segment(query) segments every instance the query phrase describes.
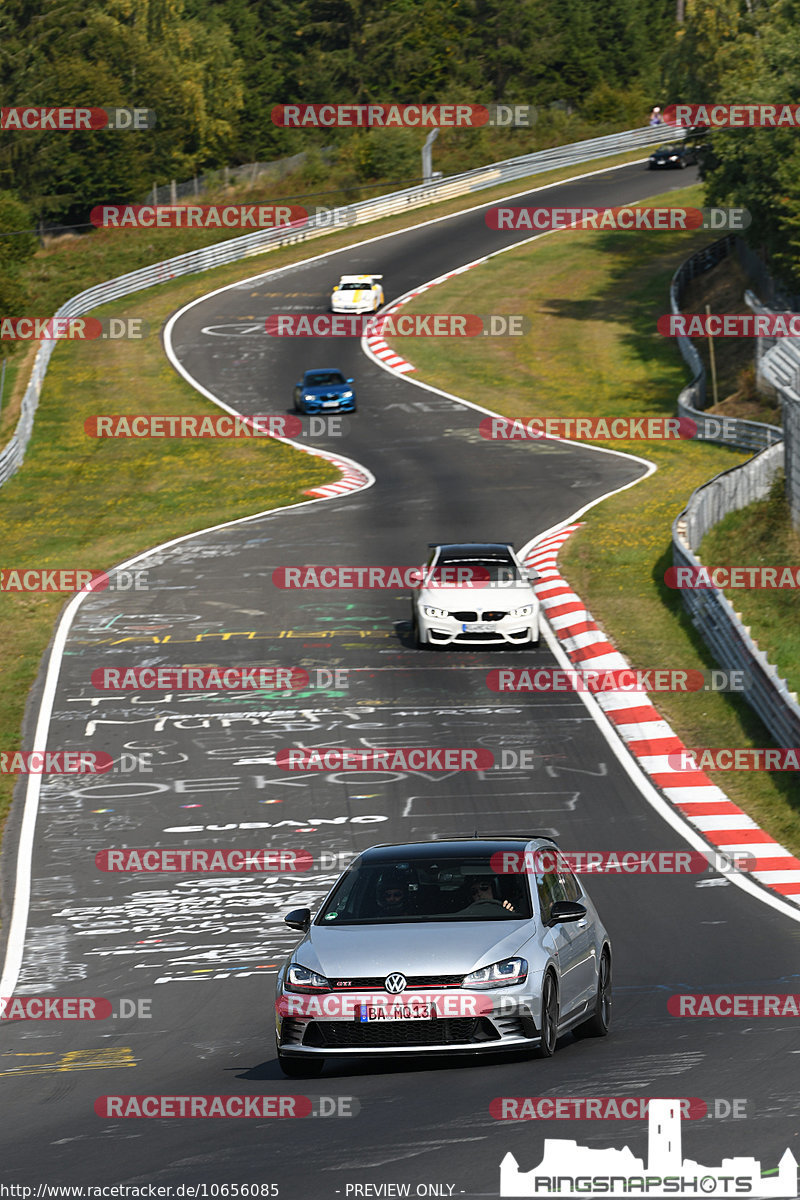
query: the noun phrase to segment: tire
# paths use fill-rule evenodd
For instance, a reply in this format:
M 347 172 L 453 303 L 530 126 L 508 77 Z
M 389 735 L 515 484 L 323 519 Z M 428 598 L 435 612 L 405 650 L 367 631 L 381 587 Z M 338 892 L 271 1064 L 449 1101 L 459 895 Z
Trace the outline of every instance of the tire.
M 283 1055 L 278 1048 L 277 1054 L 279 1066 L 286 1077 L 294 1079 L 305 1079 L 316 1078 L 320 1076 L 325 1066 L 325 1059 L 321 1057 L 296 1058 Z
M 598 982 L 598 987 L 594 1013 L 590 1018 L 576 1027 L 573 1032 L 577 1038 L 606 1037 L 610 1029 L 612 1014 L 612 974 L 610 953 L 606 950 L 602 954 Z
M 552 972 L 548 971 L 543 981 L 542 996 L 541 1041 L 538 1051 L 539 1057 L 544 1058 L 552 1057 L 555 1051 L 558 1035 L 558 1028 L 559 1008 L 557 983 Z

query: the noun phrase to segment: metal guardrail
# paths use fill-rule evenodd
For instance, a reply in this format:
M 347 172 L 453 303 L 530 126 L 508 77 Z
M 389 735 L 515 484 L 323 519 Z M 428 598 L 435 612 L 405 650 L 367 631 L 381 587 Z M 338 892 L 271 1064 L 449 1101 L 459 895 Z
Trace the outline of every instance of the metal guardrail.
M 298 243 L 328 233 L 332 227 L 345 228 L 440 201 L 551 170 L 653 145 L 669 137 L 676 140 L 686 133 L 658 126 L 613 134 L 540 151 L 339 208 L 311 216 L 305 226 L 261 230 L 168 259 L 89 288 L 66 301 L 54 315 L 58 317 L 81 316 L 104 303 L 185 275 L 201 272 L 282 246 Z M 55 342 L 46 340 L 39 349 L 28 387 L 22 401 L 20 418 L 10 441 L 0 453 L 0 486 L 21 466 L 30 438 L 42 384 Z
M 756 359 L 759 381 L 774 390 L 781 404 L 785 452 L 786 495 L 794 527 L 800 530 L 800 338 L 765 337 L 758 339 Z M 754 312 L 768 314 L 775 311 L 762 303 L 751 291 L 744 296 L 749 306 Z
M 726 596 L 716 588 L 682 589 L 681 598 L 695 626 L 721 666 L 726 669 L 743 671 L 747 687 L 743 696 L 759 716 L 777 743 L 785 748 L 800 745 L 800 707 L 796 698 L 752 638 Z M 673 563 L 676 567 L 697 567 L 703 565 L 695 552 L 707 531 L 724 516 L 766 496 L 784 461 L 784 445 L 780 443 L 767 448 L 746 463 L 722 473 L 696 490 L 672 525 Z
M 705 369 L 697 349 L 688 337 L 679 336 L 677 340 L 679 351 L 693 374 L 691 381 L 679 393 L 677 404 L 679 417 L 688 417 L 697 424 L 697 439 L 727 444 L 742 449 L 760 450 L 783 439 L 783 430 L 770 424 L 739 418 L 725 418 L 725 434 L 721 435 L 719 418 L 706 416 L 703 411 L 708 405 Z M 684 261 L 675 273 L 670 286 L 670 307 L 672 314 L 680 314 L 683 291 L 689 281 L 713 268 L 737 246 L 737 235 L 730 234 L 698 252 Z

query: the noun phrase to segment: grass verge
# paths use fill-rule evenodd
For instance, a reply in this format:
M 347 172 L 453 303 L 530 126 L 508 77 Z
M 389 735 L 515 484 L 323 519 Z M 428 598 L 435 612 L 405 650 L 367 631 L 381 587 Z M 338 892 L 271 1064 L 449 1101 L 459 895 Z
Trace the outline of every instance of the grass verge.
M 458 340 L 402 338 L 393 345 L 418 368 L 418 378 L 511 417 L 565 417 L 674 416 L 677 393 L 686 381 L 686 371 L 674 344 L 656 334 L 656 319 L 667 311 L 669 281 L 679 262 L 713 239 L 706 233 L 654 233 L 637 237 L 631 234 L 565 230 L 504 254 L 436 288 L 436 311 L 525 313 L 532 323 L 526 338 Z M 604 442 L 602 445 L 647 457 L 659 469 L 641 484 L 603 502 L 584 516 L 586 524 L 566 545 L 560 555 L 561 569 L 616 647 L 637 667 L 710 668 L 716 665 L 682 609 L 678 594 L 664 586 L 664 572 L 671 563 L 671 524 L 697 486 L 748 457 L 729 448 L 700 442 Z M 689 747 L 764 746 L 772 743 L 759 719 L 740 697 L 709 692 L 655 695 L 656 705 Z M 800 853 L 800 786 L 782 774 L 713 772 L 712 778 L 730 797 L 795 854 Z M 702 205 L 699 187 L 669 194 L 664 203 Z M 430 311 L 432 296 L 428 293 L 403 308 L 407 312 Z M 487 443 L 487 473 L 491 471 L 491 443 Z M 547 451 L 532 441 L 531 455 Z

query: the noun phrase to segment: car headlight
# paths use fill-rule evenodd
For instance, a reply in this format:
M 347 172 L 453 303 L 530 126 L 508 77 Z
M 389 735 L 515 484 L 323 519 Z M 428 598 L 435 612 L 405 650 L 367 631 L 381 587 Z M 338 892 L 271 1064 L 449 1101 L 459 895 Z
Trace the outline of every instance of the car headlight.
M 332 990 L 331 982 L 326 978 L 297 963 L 292 962 L 288 967 L 284 981 L 284 989 L 291 992 L 310 993 L 328 992 Z
M 673 155 L 669 157 L 669 161 L 674 162 L 674 161 L 678 161 L 679 157 L 678 155 Z
M 528 964 L 526 960 L 519 958 L 511 958 L 480 969 L 469 974 L 463 979 L 463 987 L 467 988 L 486 989 L 514 985 L 522 983 L 526 980 L 528 971 Z
M 426 617 L 433 618 L 446 618 L 448 615 L 448 611 L 430 606 L 423 606 L 423 612 Z
M 340 394 L 340 398 L 345 400 L 352 399 L 353 395 L 353 391 L 346 391 Z
M 313 394 L 304 394 L 303 398 L 305 402 L 306 401 L 312 401 L 316 399 L 316 396 Z
M 531 616 L 534 610 L 534 605 L 529 605 L 510 610 L 509 616 L 516 618 Z

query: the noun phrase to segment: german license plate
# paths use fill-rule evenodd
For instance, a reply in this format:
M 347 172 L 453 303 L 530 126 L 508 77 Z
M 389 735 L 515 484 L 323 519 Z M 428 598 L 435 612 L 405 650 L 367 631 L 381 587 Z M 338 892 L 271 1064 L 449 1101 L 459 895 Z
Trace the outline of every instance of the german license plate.
M 495 631 L 495 627 L 494 623 L 484 622 L 469 622 L 463 624 L 462 629 L 463 632 L 473 632 L 486 633 Z
M 429 1020 L 437 1016 L 435 1006 L 430 1003 L 394 1003 L 389 1005 L 358 1005 L 355 1010 L 356 1022 Z
M 332 401 L 325 401 L 321 404 L 323 408 L 337 408 L 340 404 L 340 400 L 334 400 Z

